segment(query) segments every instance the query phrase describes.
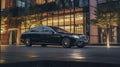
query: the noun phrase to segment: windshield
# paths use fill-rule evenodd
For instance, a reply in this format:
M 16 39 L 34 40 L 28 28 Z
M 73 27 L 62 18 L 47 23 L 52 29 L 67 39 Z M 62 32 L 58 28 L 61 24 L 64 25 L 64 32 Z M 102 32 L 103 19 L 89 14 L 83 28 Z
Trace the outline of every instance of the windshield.
M 56 32 L 63 33 L 69 33 L 65 30 L 57 27 L 52 27 Z

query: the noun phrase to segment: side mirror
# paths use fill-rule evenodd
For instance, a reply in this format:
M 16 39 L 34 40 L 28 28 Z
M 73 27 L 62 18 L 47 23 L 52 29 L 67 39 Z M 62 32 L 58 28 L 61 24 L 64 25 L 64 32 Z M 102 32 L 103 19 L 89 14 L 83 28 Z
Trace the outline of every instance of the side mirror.
M 52 31 L 51 31 L 50 32 L 52 35 L 56 33 Z
M 52 31 L 52 35 L 54 35 L 56 33 Z

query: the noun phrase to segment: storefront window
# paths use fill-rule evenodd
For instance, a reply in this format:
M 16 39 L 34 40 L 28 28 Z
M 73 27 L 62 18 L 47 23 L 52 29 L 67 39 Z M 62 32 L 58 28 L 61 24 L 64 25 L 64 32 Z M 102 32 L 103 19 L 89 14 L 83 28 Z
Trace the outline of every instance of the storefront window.
M 76 26 L 75 31 L 76 33 L 80 33 L 83 34 L 83 13 L 76 13 L 75 16 L 75 28 Z

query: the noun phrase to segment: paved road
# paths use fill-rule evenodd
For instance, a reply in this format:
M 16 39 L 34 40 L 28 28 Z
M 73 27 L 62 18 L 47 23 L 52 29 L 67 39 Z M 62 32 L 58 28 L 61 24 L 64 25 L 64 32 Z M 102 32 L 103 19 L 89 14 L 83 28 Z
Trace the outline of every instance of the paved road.
M 101 63 L 105 63 L 120 64 L 120 46 L 116 46 L 108 48 L 105 46 L 87 46 L 83 48 L 79 48 L 75 47 L 71 48 L 63 48 L 59 46 L 51 46 L 45 47 L 35 46 L 31 47 L 19 46 L 1 46 L 0 60 L 0 64 L 9 63 L 23 62 L 28 61 L 46 60 L 53 60 L 66 61 L 70 61 L 85 62 L 90 62 Z

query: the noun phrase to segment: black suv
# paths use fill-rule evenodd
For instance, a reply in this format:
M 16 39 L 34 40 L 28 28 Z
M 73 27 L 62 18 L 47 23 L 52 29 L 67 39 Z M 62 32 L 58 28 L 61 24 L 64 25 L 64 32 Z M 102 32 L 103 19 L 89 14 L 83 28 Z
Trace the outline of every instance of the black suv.
M 34 44 L 41 44 L 42 46 L 51 45 L 57 44 L 61 45 L 66 48 L 70 48 L 72 46 L 76 46 L 80 48 L 84 47 L 88 42 L 88 37 L 86 35 L 82 34 L 73 34 L 66 31 L 65 30 L 58 27 L 48 26 L 41 26 L 33 28 L 22 34 L 21 38 L 21 42 L 25 43 L 27 47 L 28 46 L 32 46 Z

